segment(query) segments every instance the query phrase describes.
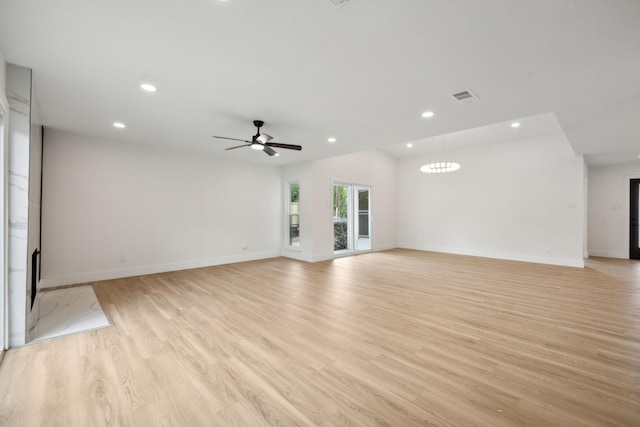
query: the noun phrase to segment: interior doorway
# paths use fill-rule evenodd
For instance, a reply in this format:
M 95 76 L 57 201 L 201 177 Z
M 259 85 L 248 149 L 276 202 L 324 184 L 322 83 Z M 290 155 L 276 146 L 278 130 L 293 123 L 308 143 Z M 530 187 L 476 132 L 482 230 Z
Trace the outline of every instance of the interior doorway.
M 341 255 L 372 250 L 371 187 L 362 185 L 335 183 L 333 187 L 333 207 L 332 211 L 334 238 L 334 255 Z
M 630 231 L 629 240 L 630 244 L 629 257 L 631 259 L 640 259 L 640 225 L 639 221 L 640 213 L 640 179 L 630 179 Z

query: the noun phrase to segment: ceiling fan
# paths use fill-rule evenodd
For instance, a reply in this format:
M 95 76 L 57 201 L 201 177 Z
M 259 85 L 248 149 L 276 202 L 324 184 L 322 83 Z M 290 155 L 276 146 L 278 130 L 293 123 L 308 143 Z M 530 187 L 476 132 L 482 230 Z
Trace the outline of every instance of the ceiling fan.
M 243 147 L 249 147 L 255 150 L 261 150 L 270 156 L 278 155 L 278 153 L 270 147 L 282 148 L 301 151 L 302 147 L 299 145 L 284 144 L 275 142 L 269 142 L 273 139 L 270 135 L 260 132 L 260 128 L 264 125 L 264 122 L 260 120 L 254 120 L 253 122 L 257 129 L 257 133 L 253 135 L 251 141 L 241 139 L 217 136 L 213 136 L 214 138 L 241 141 L 247 143 L 245 144 L 224 149 L 227 150 L 231 150 Z

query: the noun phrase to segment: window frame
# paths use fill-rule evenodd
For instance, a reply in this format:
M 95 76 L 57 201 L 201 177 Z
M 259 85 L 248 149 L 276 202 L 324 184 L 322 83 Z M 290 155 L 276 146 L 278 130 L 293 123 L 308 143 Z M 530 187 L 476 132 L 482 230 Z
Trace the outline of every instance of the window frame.
M 286 230 L 285 234 L 286 248 L 294 250 L 300 250 L 301 246 L 300 225 L 300 199 L 301 187 L 298 180 L 287 182 L 286 195 Z M 293 216 L 297 217 L 297 230 L 296 230 L 298 241 L 293 243 L 292 218 Z M 292 202 L 292 187 L 297 184 L 298 192 L 298 202 Z M 294 203 L 297 204 L 294 210 Z

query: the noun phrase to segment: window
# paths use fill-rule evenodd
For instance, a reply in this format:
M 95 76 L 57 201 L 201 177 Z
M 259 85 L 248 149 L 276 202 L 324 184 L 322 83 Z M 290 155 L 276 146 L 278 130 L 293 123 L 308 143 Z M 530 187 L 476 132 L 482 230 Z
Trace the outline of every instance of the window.
M 300 246 L 299 214 L 300 192 L 300 187 L 298 182 L 291 182 L 288 186 L 288 200 L 287 204 L 288 216 L 288 242 L 289 246 L 296 247 Z

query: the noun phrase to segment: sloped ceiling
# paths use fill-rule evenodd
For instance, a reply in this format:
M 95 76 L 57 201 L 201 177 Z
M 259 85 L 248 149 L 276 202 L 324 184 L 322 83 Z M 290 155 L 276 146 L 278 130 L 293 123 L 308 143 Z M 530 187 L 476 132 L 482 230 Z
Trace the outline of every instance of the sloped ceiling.
M 584 154 L 593 164 L 638 161 L 640 145 L 640 2 L 634 0 L 540 0 L 536 1 L 478 0 L 351 0 L 337 9 L 331 0 L 114 0 L 0 1 L 0 46 L 9 62 L 32 68 L 36 93 L 45 126 L 104 138 L 206 151 L 231 158 L 277 164 L 286 164 L 402 143 L 514 120 L 553 112 L 577 154 Z M 276 159 L 248 149 L 223 151 L 230 144 L 210 138 L 215 134 L 247 139 L 254 132 L 251 120 L 265 120 L 264 131 L 276 137 L 276 141 L 303 145 L 303 152 L 282 151 Z M 481 99 L 469 104 L 460 104 L 450 95 L 471 88 Z M 152 82 L 159 90 L 152 95 L 138 89 L 141 82 Z M 128 124 L 123 131 L 112 127 L 114 120 Z M 420 117 L 428 109 L 437 113 L 431 120 Z M 333 144 L 326 142 L 331 135 L 339 140 Z

